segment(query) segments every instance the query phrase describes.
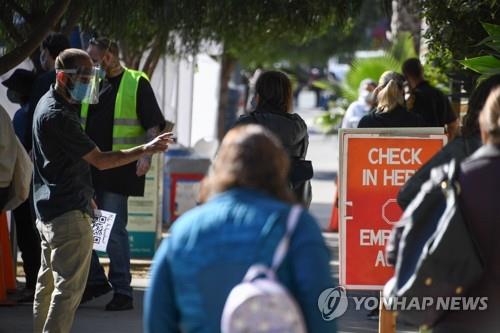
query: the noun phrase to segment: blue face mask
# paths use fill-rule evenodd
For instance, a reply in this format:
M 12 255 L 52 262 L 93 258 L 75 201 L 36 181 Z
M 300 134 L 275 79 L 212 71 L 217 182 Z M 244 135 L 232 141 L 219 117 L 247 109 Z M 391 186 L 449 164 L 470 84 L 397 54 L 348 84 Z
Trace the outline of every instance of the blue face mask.
M 69 89 L 69 93 L 72 99 L 77 102 L 81 103 L 87 96 L 90 87 L 90 83 L 83 83 L 79 81 L 77 81 L 74 85 L 72 89 Z

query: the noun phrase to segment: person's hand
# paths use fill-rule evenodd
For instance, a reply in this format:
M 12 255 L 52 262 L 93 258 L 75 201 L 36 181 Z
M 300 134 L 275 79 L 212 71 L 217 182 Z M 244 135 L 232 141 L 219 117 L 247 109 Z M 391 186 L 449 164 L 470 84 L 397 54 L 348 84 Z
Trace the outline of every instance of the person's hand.
M 152 155 L 156 153 L 165 152 L 168 148 L 168 144 L 172 143 L 174 142 L 173 137 L 173 133 L 169 132 L 158 135 L 156 138 L 155 138 L 143 146 L 144 152 L 148 155 Z
M 91 204 L 90 202 L 91 207 L 93 210 L 97 210 L 98 208 L 98 207 L 94 199 L 91 199 Z
M 151 163 L 151 158 L 149 157 L 143 157 L 137 161 L 136 170 L 136 174 L 139 178 L 140 177 L 144 175 L 149 171 Z

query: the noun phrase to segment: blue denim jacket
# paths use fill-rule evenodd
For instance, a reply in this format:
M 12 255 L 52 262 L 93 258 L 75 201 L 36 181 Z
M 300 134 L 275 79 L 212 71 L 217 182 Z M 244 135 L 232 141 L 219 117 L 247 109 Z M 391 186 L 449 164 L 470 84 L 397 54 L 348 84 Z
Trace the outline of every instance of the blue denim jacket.
M 286 227 L 286 222 L 291 206 L 260 192 L 247 189 L 234 189 L 218 195 L 205 204 L 186 213 L 175 222 L 170 238 L 164 240 L 155 256 L 151 275 L 151 286 L 146 292 L 144 308 L 144 324 L 145 332 L 188 332 L 205 333 L 220 332 L 220 320 L 225 301 L 232 288 L 242 280 L 250 265 L 259 262 L 270 265 L 276 246 L 283 235 Z M 335 332 L 335 323 L 324 321 L 318 308 L 318 298 L 323 290 L 334 286 L 329 265 L 330 256 L 316 221 L 309 213 L 303 212 L 292 238 L 288 254 L 278 271 L 278 278 L 288 289 L 298 302 L 302 310 L 309 332 Z

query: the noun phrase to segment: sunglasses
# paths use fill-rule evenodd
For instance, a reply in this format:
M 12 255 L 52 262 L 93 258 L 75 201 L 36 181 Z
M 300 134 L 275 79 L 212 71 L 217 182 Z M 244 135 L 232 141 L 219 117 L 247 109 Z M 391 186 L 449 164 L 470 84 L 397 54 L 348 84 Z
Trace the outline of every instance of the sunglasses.
M 93 45 L 97 46 L 102 50 L 104 50 L 104 52 L 108 52 L 109 51 L 111 46 L 113 43 L 114 42 L 110 39 L 107 40 L 107 43 L 101 40 L 99 40 L 94 37 L 92 37 L 89 41 L 89 45 Z

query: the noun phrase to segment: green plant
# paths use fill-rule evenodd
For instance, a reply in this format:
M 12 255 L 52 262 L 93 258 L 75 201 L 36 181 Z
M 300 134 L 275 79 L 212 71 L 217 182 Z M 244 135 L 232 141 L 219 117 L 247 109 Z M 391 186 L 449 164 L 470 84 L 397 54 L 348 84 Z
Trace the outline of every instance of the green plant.
M 377 82 L 382 74 L 386 71 L 393 71 L 400 72 L 401 70 L 402 63 L 409 58 L 416 57 L 416 53 L 412 37 L 410 33 L 401 33 L 396 38 L 388 51 L 384 55 L 376 57 L 356 59 L 352 62 L 351 69 L 346 75 L 346 79 L 341 88 L 343 97 L 352 102 L 358 98 L 358 89 L 362 80 L 367 79 L 371 79 Z
M 478 46 L 485 45 L 490 49 L 486 50 L 489 54 L 477 57 L 467 59 L 467 58 L 459 62 L 466 67 L 478 73 L 482 74 L 481 80 L 482 79 L 495 74 L 500 74 L 500 25 L 498 25 L 483 23 L 483 27 L 489 35 L 479 43 Z
M 442 74 L 456 74 L 473 79 L 477 74 L 471 71 L 465 71 L 459 62 L 455 61 L 457 59 L 465 59 L 481 55 L 483 45 L 478 45 L 487 35 L 480 22 L 498 22 L 500 13 L 500 8 L 498 0 L 476 0 L 472 1 L 456 0 L 437 1 L 435 0 L 419 0 L 419 5 L 421 9 L 423 17 L 427 23 L 428 27 L 424 35 L 427 41 L 428 53 L 426 56 L 427 60 L 440 70 Z

